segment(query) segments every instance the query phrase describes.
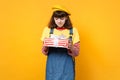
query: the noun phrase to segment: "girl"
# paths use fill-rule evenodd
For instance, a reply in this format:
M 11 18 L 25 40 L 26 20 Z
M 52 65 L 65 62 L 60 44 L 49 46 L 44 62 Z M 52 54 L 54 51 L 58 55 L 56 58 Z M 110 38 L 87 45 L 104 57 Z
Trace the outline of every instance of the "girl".
M 46 80 L 74 80 L 75 78 L 75 72 L 74 61 L 74 57 L 78 56 L 79 52 L 79 47 L 80 43 L 79 36 L 78 32 L 76 28 L 73 28 L 72 24 L 69 17 L 71 14 L 70 15 L 69 11 L 62 7 L 58 5 L 51 8 L 53 9 L 53 13 L 49 23 L 48 26 L 49 27 L 45 27 L 42 35 L 41 40 L 44 41 L 46 37 L 47 38 L 51 37 L 51 35 L 54 36 L 56 36 L 60 38 L 64 38 L 69 39 L 68 48 L 52 47 L 43 46 L 42 49 L 42 53 L 46 55 L 47 55 L 46 73 Z

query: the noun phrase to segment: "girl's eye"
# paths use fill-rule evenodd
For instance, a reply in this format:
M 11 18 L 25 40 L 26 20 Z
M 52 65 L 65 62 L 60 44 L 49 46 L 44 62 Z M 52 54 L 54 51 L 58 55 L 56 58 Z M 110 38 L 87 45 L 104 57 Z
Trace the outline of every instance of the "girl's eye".
M 63 18 L 59 18 L 62 20 L 64 20 L 64 16 Z
M 58 20 L 58 18 L 55 18 L 55 20 Z
M 62 17 L 60 18 L 53 18 L 56 20 L 61 19 L 59 20 L 64 20 L 66 18 Z
M 59 19 L 63 20 L 67 20 L 66 19 L 65 17 L 63 17 Z

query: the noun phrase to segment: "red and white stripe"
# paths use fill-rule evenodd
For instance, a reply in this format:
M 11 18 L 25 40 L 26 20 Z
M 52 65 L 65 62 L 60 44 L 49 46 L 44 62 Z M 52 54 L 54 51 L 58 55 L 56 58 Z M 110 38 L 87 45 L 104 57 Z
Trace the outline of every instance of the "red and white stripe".
M 54 47 L 61 47 L 68 48 L 68 39 L 58 39 L 58 43 L 57 46 L 55 46 L 55 42 L 53 41 L 56 39 L 50 38 L 46 38 L 44 41 L 44 46 Z

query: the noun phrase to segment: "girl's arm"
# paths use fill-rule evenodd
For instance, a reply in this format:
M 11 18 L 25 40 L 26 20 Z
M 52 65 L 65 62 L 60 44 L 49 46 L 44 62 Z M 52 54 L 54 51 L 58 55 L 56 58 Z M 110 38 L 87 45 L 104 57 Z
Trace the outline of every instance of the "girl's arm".
M 80 42 L 78 42 L 74 44 L 73 45 L 71 41 L 68 46 L 69 46 L 68 50 L 68 54 L 74 57 L 78 56 L 79 54 L 80 46 Z

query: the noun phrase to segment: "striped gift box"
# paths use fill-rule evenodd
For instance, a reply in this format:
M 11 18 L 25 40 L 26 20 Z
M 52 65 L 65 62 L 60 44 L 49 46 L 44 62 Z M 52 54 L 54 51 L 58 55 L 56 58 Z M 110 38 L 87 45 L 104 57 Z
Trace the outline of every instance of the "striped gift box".
M 44 41 L 44 46 L 53 47 L 57 47 L 68 48 L 68 39 L 62 39 L 50 38 L 45 38 Z

